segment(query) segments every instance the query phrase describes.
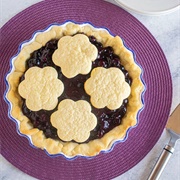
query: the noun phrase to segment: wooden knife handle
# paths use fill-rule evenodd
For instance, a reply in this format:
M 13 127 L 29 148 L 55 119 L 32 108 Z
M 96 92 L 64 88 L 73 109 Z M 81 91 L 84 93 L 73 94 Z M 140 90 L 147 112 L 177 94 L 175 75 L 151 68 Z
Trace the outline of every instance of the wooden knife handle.
M 158 180 L 167 163 L 174 151 L 174 148 L 168 145 L 166 145 L 163 150 L 160 156 L 153 169 L 150 175 L 147 180 Z

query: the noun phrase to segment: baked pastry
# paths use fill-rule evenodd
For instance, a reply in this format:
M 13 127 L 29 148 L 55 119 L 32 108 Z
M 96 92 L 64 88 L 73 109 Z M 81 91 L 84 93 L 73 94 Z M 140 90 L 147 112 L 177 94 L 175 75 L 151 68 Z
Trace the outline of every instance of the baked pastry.
M 143 105 L 141 100 L 144 87 L 141 78 L 141 68 L 135 63 L 133 53 L 124 46 L 122 39 L 118 36 L 112 36 L 106 29 L 100 28 L 96 28 L 88 23 L 78 24 L 71 22 L 67 22 L 62 25 L 52 25 L 44 31 L 36 33 L 31 40 L 23 45 L 17 56 L 13 58 L 11 71 L 6 77 L 9 87 L 6 96 L 7 100 L 11 103 L 11 116 L 19 123 L 19 132 L 30 137 L 33 145 L 39 148 L 44 149 L 51 155 L 63 154 L 67 157 L 71 158 L 78 155 L 85 156 L 94 156 L 98 154 L 103 150 L 108 151 L 114 142 L 125 137 L 128 129 L 136 125 L 139 112 Z

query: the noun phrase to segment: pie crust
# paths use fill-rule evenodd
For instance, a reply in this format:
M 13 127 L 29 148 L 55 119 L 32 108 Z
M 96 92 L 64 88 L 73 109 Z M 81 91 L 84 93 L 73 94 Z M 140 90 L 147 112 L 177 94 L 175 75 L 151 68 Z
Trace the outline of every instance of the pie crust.
M 135 63 L 133 53 L 124 46 L 122 39 L 118 36 L 114 36 L 109 33 L 106 29 L 100 28 L 96 28 L 89 23 L 77 24 L 69 21 L 62 25 L 52 25 L 44 31 L 36 33 L 31 41 L 23 46 L 22 47 L 19 54 L 13 58 L 12 63 L 13 67 L 11 71 L 7 76 L 7 80 L 9 87 L 6 96 L 7 100 L 11 103 L 11 116 L 17 121 L 19 125 L 19 129 L 22 134 L 28 135 L 31 139 L 33 145 L 39 148 L 44 149 L 50 154 L 53 155 L 62 154 L 69 158 L 79 155 L 88 157 L 98 155 L 102 150 L 107 151 L 111 148 L 113 143 L 118 140 L 122 140 L 126 135 L 129 128 L 136 125 L 139 111 L 141 110 L 143 105 L 142 100 L 142 94 L 144 87 L 141 78 L 142 69 Z M 127 108 L 127 112 L 120 125 L 116 127 L 104 135 L 102 138 L 89 141 L 88 143 L 77 143 L 72 141 L 68 142 L 64 142 L 59 140 L 54 140 L 50 138 L 46 138 L 42 131 L 38 129 L 33 127 L 30 121 L 27 117 L 23 115 L 21 108 L 22 104 L 22 100 L 18 92 L 19 79 L 25 71 L 26 67 L 26 61 L 30 56 L 31 53 L 45 45 L 49 40 L 54 39 L 59 39 L 64 36 L 70 36 L 77 33 L 84 33 L 89 36 L 94 36 L 98 41 L 102 43 L 104 47 L 110 46 L 114 49 L 114 53 L 120 57 L 121 63 L 125 68 L 128 72 L 131 78 L 132 78 L 131 93 L 128 99 L 129 101 Z

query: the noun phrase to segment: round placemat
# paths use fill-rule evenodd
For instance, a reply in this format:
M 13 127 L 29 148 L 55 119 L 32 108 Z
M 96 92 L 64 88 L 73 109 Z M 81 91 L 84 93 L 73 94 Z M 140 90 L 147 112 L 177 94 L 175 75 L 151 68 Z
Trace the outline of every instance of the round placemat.
M 45 180 L 62 179 L 111 179 L 120 175 L 134 166 L 145 157 L 155 144 L 159 138 L 165 126 L 170 110 L 172 95 L 172 83 L 170 73 L 166 59 L 160 47 L 157 42 L 147 29 L 136 19 L 130 14 L 118 7 L 102 0 L 95 0 L 77 1 L 71 0 L 65 1 L 61 0 L 49 0 L 41 2 L 30 7 L 20 13 L 14 17 L 3 26 L 1 30 L 1 69 L 0 73 L 1 109 L 0 113 L 1 117 L 0 135 L 1 149 L 1 154 L 12 164 L 24 172 L 36 178 Z M 141 65 L 144 71 L 143 78 L 146 84 L 147 89 L 144 96 L 145 106 L 144 110 L 141 112 L 138 126 L 130 131 L 129 136 L 126 142 L 117 144 L 111 152 L 106 154 L 102 153 L 92 159 L 78 158 L 71 161 L 67 160 L 63 157 L 49 158 L 43 150 L 32 148 L 27 139 L 18 135 L 16 131 L 15 123 L 8 118 L 8 106 L 2 98 L 6 88 L 4 78 L 9 70 L 10 58 L 17 53 L 18 45 L 22 42 L 30 38 L 34 31 L 43 29 L 52 23 L 62 23 L 67 20 L 73 20 L 77 22 L 89 22 L 98 27 L 107 27 L 114 34 L 121 36 L 124 40 L 127 46 L 134 50 L 137 62 Z

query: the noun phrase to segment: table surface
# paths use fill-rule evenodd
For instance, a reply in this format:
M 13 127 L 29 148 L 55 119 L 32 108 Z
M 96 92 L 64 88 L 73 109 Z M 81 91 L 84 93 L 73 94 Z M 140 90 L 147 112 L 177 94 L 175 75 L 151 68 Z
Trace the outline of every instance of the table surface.
M 180 102 L 180 84 L 179 86 L 180 78 L 180 23 L 180 9 L 177 10 L 169 14 L 158 16 L 148 16 L 131 13 L 134 16 L 149 30 L 156 39 L 160 45 L 166 56 L 170 69 L 172 75 L 173 85 L 173 95 L 171 113 Z M 164 130 L 159 140 L 153 148 L 142 161 L 141 161 L 134 167 L 122 175 L 113 180 L 143 180 L 147 178 L 159 156 L 161 152 L 163 147 L 169 142 L 170 137 L 166 130 Z M 28 7 L 40 1 L 40 0 L 15 0 L 0 0 L 0 28 L 9 20 L 18 13 Z M 0 155 L 0 180 L 17 180 L 21 179 L 26 180 L 34 180 L 35 178 L 31 177 L 18 169 L 9 163 L 5 158 Z M 180 141 L 178 141 L 176 145 L 174 154 L 169 161 L 163 173 L 160 178 L 160 180 L 180 180 L 180 172 L 178 167 L 180 167 Z

